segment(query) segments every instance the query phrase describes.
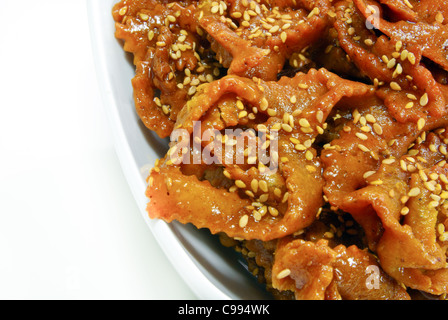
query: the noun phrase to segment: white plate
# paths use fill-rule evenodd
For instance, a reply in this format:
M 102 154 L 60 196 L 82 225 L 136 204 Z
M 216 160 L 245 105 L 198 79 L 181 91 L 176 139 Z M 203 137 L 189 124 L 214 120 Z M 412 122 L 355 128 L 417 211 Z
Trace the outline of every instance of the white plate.
M 86 0 L 87 4 L 97 75 L 104 102 L 105 111 L 113 131 L 116 150 L 125 175 L 145 221 L 174 267 L 199 299 L 212 300 L 235 299 L 270 299 L 271 297 L 257 281 L 250 275 L 242 258 L 231 249 L 222 247 L 216 237 L 211 235 L 207 230 L 198 230 L 190 225 L 182 225 L 178 223 L 167 224 L 161 221 L 150 220 L 145 210 L 147 201 L 145 193 L 148 168 L 165 153 L 167 143 L 145 128 L 139 120 L 134 108 L 131 80 L 134 75 L 134 68 L 129 55 L 124 53 L 120 42 L 115 39 L 114 34 L 115 28 L 111 13 L 113 5 L 119 0 Z

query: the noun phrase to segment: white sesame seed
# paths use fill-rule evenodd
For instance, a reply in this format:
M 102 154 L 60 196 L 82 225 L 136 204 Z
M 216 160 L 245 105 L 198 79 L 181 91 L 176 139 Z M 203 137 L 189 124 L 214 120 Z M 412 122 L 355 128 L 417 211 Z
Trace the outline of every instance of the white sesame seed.
M 267 192 L 269 191 L 268 186 L 266 181 L 262 180 L 260 180 L 259 183 L 259 187 L 263 192 Z
M 425 106 L 427 105 L 429 101 L 428 95 L 429 94 L 425 93 L 421 96 L 420 103 L 421 106 Z
M 269 104 L 266 98 L 263 97 L 260 102 L 260 109 L 263 111 L 265 111 L 268 107 Z
M 246 188 L 246 184 L 241 180 L 237 180 L 236 179 L 235 184 L 238 188 Z
M 249 219 L 248 215 L 244 215 L 240 218 L 239 222 L 239 226 L 242 228 L 246 227 L 246 226 L 248 222 L 248 217 Z
M 401 91 L 401 86 L 396 82 L 391 82 L 390 84 L 390 88 L 395 91 Z
M 415 197 L 419 195 L 421 191 L 420 192 L 420 188 L 416 187 L 414 188 L 413 188 L 408 192 L 408 196 L 411 197 Z
M 276 278 L 280 280 L 281 279 L 288 277 L 291 273 L 291 270 L 289 269 L 285 269 L 281 271 L 277 274 Z
M 417 123 L 418 130 L 422 130 L 425 127 L 426 121 L 424 118 L 420 118 Z
M 365 141 L 365 140 L 369 140 L 368 139 L 367 135 L 358 132 L 358 133 L 355 134 L 358 138 Z

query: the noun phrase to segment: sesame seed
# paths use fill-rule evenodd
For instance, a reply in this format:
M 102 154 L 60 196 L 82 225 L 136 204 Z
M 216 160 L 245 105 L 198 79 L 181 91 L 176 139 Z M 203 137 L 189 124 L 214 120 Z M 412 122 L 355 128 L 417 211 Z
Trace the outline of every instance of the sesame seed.
M 281 271 L 277 274 L 276 278 L 280 280 L 281 279 L 288 277 L 291 273 L 291 270 L 289 269 L 285 269 Z
M 238 115 L 238 119 L 239 117 L 240 119 L 246 117 L 248 114 L 248 112 L 244 110 L 245 111 L 241 111 Z
M 417 122 L 417 124 L 418 130 L 422 130 L 425 127 L 426 121 L 424 118 L 420 118 Z
M 409 109 L 413 107 L 414 105 L 415 104 L 411 101 L 412 102 L 408 102 L 405 106 L 405 109 Z
M 364 42 L 367 46 L 372 46 L 373 45 L 373 41 L 370 39 L 365 39 Z
M 413 188 L 408 192 L 408 196 L 411 197 L 415 197 L 419 195 L 421 191 L 420 192 L 420 188 L 416 187 L 414 188 Z
M 287 39 L 287 35 L 285 31 L 283 31 L 280 36 L 283 43 L 285 43 Z
M 316 118 L 319 123 L 322 123 L 323 121 L 324 115 L 323 111 L 319 110 L 318 110 L 316 114 Z
M 409 212 L 410 211 L 408 207 L 404 206 L 401 210 L 401 212 L 400 210 L 401 215 L 407 215 Z
M 230 15 L 233 17 L 237 19 L 242 17 L 242 13 L 237 11 L 235 12 L 234 12 Z
M 238 188 L 246 188 L 246 184 L 241 180 L 237 180 L 236 179 L 235 184 Z
M 163 105 L 162 108 L 162 110 L 165 115 L 168 115 L 170 112 L 169 106 L 165 105 Z
M 293 111 L 292 116 L 296 117 L 296 116 L 300 115 L 303 111 L 299 109 L 297 109 Z
M 314 156 L 312 152 L 309 150 L 305 153 L 305 158 L 309 161 L 313 160 Z
M 329 231 L 327 232 L 325 232 L 324 235 L 325 238 L 329 238 L 330 239 L 334 237 L 334 233 Z
M 300 142 L 297 138 L 291 137 L 288 139 L 294 144 L 299 144 Z
M 197 87 L 195 86 L 191 86 L 193 87 L 190 87 L 188 91 L 188 95 L 194 95 L 196 93 L 197 89 Z
M 422 180 L 426 182 L 427 180 L 428 182 L 428 178 L 426 174 L 423 170 L 419 170 L 419 175 Z
M 268 108 L 267 111 L 268 115 L 272 117 L 276 116 L 277 115 L 277 111 L 271 108 Z
M 410 100 L 415 100 L 413 101 L 417 100 L 417 97 L 413 94 L 407 93 L 409 94 L 406 94 L 407 96 Z
M 370 132 L 372 129 L 368 126 L 363 126 L 359 129 L 362 129 L 360 130 L 367 133 Z
M 437 226 L 437 230 L 439 234 L 441 234 L 445 233 L 445 227 L 443 223 L 439 223 Z
M 258 185 L 258 180 L 254 179 L 251 182 L 251 188 L 254 193 L 257 193 L 258 192 L 258 188 L 259 184 Z
M 411 9 L 413 9 L 413 5 L 408 1 L 410 0 L 404 0 L 403 2 Z
M 444 242 L 448 240 L 448 232 L 445 232 L 444 234 L 439 237 L 439 240 L 442 242 Z
M 244 215 L 240 218 L 239 222 L 239 226 L 242 228 L 243 228 L 247 225 L 248 221 L 248 217 L 249 219 L 248 215 Z
M 428 208 L 437 208 L 435 207 L 439 206 L 439 202 L 437 201 L 432 201 L 428 204 Z
M 384 164 L 391 164 L 395 162 L 396 160 L 392 158 L 387 158 L 389 159 L 385 159 L 381 162 Z
M 395 66 L 396 62 L 396 60 L 397 59 L 393 58 L 392 59 L 388 61 L 387 66 L 387 68 L 391 69 Z
M 426 189 L 432 192 L 434 192 L 436 189 L 434 184 L 430 182 L 424 182 L 424 185 Z
M 409 52 L 407 56 L 407 58 L 412 65 L 415 65 L 416 61 L 416 58 L 414 54 L 415 53 Z
M 272 215 L 270 216 L 277 217 L 279 213 L 277 209 L 273 207 L 269 206 L 268 208 L 268 212 Z
M 233 193 L 234 192 L 238 189 L 235 185 L 233 187 L 232 185 L 229 189 L 229 192 Z
M 421 106 L 425 106 L 427 105 L 429 101 L 428 94 L 426 93 L 424 93 L 421 98 L 420 100 L 420 104 Z
M 274 26 L 271 28 L 269 30 L 270 33 L 276 33 L 280 28 L 281 27 L 277 25 L 275 26 Z
M 299 120 L 299 125 L 303 127 L 308 128 L 310 127 L 310 124 L 308 120 L 303 118 Z
M 267 182 L 263 180 L 260 180 L 259 183 L 259 187 L 263 192 L 267 192 L 269 191 L 268 188 Z
M 227 170 L 223 170 L 223 173 L 226 178 L 231 179 L 231 175 L 230 174 Z
M 366 179 L 372 175 L 376 173 L 376 171 L 368 171 L 363 174 L 363 178 Z
M 154 31 L 152 30 L 148 32 L 148 37 L 149 41 L 152 41 L 155 35 Z
M 147 14 L 141 13 L 139 14 L 140 18 L 144 21 L 148 21 L 149 20 L 149 16 Z
M 259 198 L 258 200 L 262 203 L 264 203 L 264 202 L 268 201 L 269 197 L 269 195 L 267 192 L 266 194 L 262 194 Z
M 390 84 L 390 88 L 395 91 L 401 91 L 401 86 L 396 82 L 391 82 Z
M 319 8 L 315 7 L 309 14 L 307 18 L 309 19 L 315 15 L 319 14 L 320 12 Z
M 153 187 L 154 183 L 154 179 L 151 175 L 148 180 L 148 185 L 149 187 Z
M 362 133 L 359 133 L 359 132 L 355 134 L 358 138 L 364 141 L 368 140 L 368 136 Z
M 288 133 L 293 131 L 293 128 L 288 124 L 283 123 L 281 126 L 284 131 L 288 132 Z
M 296 103 L 297 101 L 297 99 L 295 95 L 294 95 L 290 98 L 290 102 L 292 103 Z
M 368 113 L 365 117 L 368 122 L 372 123 L 376 123 L 376 119 L 373 115 L 369 114 Z
M 128 8 L 126 5 L 125 7 L 123 7 L 119 10 L 119 14 L 120 16 L 124 16 L 127 12 Z
M 267 110 L 269 104 L 266 98 L 263 97 L 261 100 L 260 105 L 260 109 L 263 111 Z
M 399 62 L 396 67 L 395 73 L 399 75 L 402 74 L 403 70 L 403 68 Z
M 400 160 L 400 166 L 403 171 L 407 171 L 407 166 L 405 161 L 404 160 Z
M 175 17 L 172 15 L 168 15 L 167 18 L 169 22 L 176 22 L 176 17 Z
M 370 152 L 370 150 L 365 146 L 361 144 L 358 144 L 358 148 L 364 152 Z
M 284 203 L 288 201 L 289 197 L 289 192 L 285 192 L 284 196 L 283 197 L 281 202 Z

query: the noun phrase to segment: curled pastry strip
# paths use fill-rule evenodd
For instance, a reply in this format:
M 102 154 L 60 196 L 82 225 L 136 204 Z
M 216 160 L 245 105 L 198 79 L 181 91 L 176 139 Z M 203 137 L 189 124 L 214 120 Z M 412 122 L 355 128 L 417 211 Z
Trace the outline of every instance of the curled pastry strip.
M 411 47 L 419 47 L 422 51 L 422 55 L 433 61 L 441 66 L 448 71 L 448 62 L 445 41 L 448 34 L 448 28 L 437 19 L 435 19 L 429 23 L 421 15 L 427 15 L 432 12 L 417 12 L 414 16 L 416 21 L 408 21 L 402 20 L 394 22 L 390 22 L 379 16 L 376 18 L 379 20 L 376 24 L 377 28 L 391 38 L 397 41 L 399 40 Z M 367 0 L 353 0 L 363 15 L 368 15 L 372 8 L 380 8 L 380 5 L 375 1 Z M 412 37 L 406 36 L 412 34 Z M 446 8 L 446 5 L 441 6 Z
M 259 164 L 247 167 L 221 162 L 224 176 L 235 182 L 238 193 L 234 193 L 231 197 L 232 208 L 228 208 L 225 201 L 213 201 L 228 191 L 214 189 L 207 181 L 201 181 L 195 176 L 184 177 L 186 182 L 182 185 L 182 174 L 179 168 L 170 168 L 172 164 L 164 160 L 150 176 L 150 186 L 146 194 L 151 200 L 148 205 L 148 212 L 152 218 L 161 218 L 167 221 L 178 220 L 192 223 L 199 227 L 209 227 L 213 233 L 224 232 L 230 236 L 247 239 L 260 239 L 265 241 L 291 234 L 308 226 L 313 222 L 322 203 L 322 192 L 323 182 L 320 162 L 313 144 L 316 137 L 323 133 L 326 119 L 335 104 L 343 98 L 362 97 L 371 90 L 369 86 L 344 80 L 325 70 L 311 70 L 308 74 L 298 74 L 293 78 L 283 78 L 278 82 L 255 81 L 235 76 L 228 76 L 200 87 L 197 94 L 188 102 L 179 114 L 176 129 L 185 129 L 189 135 L 194 132 L 194 122 L 200 120 L 224 98 L 228 101 L 232 96 L 236 110 L 240 104 L 245 106 L 244 117 L 251 111 L 259 116 L 264 115 L 266 122 L 257 124 L 254 129 L 264 132 L 277 132 L 279 140 L 270 143 L 278 143 L 278 150 L 270 152 L 271 159 L 275 159 L 279 162 L 278 171 L 267 169 Z M 182 197 L 201 199 L 200 204 L 191 204 L 192 207 L 207 206 L 215 208 L 211 210 L 193 210 L 178 199 L 184 191 L 187 195 Z M 170 213 L 162 210 L 171 204 L 178 207 Z M 205 122 L 206 127 L 217 124 Z M 218 129 L 222 130 L 221 123 L 217 121 Z M 175 182 L 171 174 L 178 178 L 179 182 Z M 167 178 L 170 191 L 166 190 Z M 199 195 L 195 196 L 197 190 Z
M 401 158 L 382 164 L 378 171 L 367 178 L 368 186 L 347 195 L 341 209 L 351 214 L 366 230 L 380 228 L 376 232 L 372 230 L 371 234 L 377 234 L 376 245 L 374 249 L 377 253 L 383 268 L 393 278 L 407 286 L 433 294 L 441 294 L 447 290 L 448 278 L 448 271 L 446 259 L 446 250 L 448 245 L 444 235 L 440 236 L 438 225 L 446 221 L 446 201 L 448 194 L 446 186 L 448 169 L 446 165 L 446 136 L 445 129 L 427 135 L 423 134 L 420 141 Z
M 326 13 L 329 7 L 329 1 L 296 1 L 292 7 L 288 7 L 289 1 L 267 1 L 261 4 L 257 1 L 250 0 L 244 1 L 227 1 L 228 5 L 222 1 L 218 4 L 213 4 L 212 0 L 201 1 L 199 22 L 202 28 L 207 32 L 212 48 L 217 54 L 224 67 L 228 68 L 228 73 L 249 78 L 256 77 L 266 80 L 276 80 L 285 63 L 294 52 L 299 52 L 317 40 L 327 26 Z
M 346 247 L 342 245 L 330 249 L 326 240 L 321 240 L 313 242 L 296 239 L 285 238 L 278 241 L 272 272 L 272 282 L 274 289 L 294 291 L 296 299 L 305 300 L 340 300 L 365 299 L 378 300 L 383 299 L 408 300 L 409 296 L 404 288 L 382 271 L 377 261 L 372 254 L 365 250 L 361 250 L 355 246 Z M 372 272 L 377 273 L 372 276 Z
M 396 122 L 384 106 L 382 106 L 382 101 L 371 95 L 370 99 L 366 99 L 352 108 L 352 106 L 339 104 L 338 111 L 335 115 L 335 126 L 339 128 L 338 137 L 325 145 L 321 156 L 324 166 L 323 175 L 326 181 L 325 192 L 331 204 L 337 208 L 342 202 L 346 193 L 356 190 L 365 185 L 365 174 L 372 171 L 376 171 L 381 162 L 388 158 L 399 157 L 407 151 L 407 147 L 415 140 L 420 132 L 415 124 L 411 123 L 402 124 Z
M 332 262 L 336 256 L 335 252 L 329 248 L 326 241 L 322 240 L 316 243 L 308 242 L 301 240 L 290 241 L 286 238 L 280 240 L 276 250 L 275 261 L 272 270 L 272 283 L 274 288 L 284 291 L 287 290 L 295 292 L 296 299 L 301 300 L 324 300 L 327 288 L 333 279 L 333 271 Z
M 410 121 L 417 122 L 419 118 L 424 117 L 429 114 L 435 117 L 446 115 L 446 95 L 444 86 L 436 82 L 431 72 L 421 63 L 422 52 L 416 49 L 415 44 L 408 41 L 409 36 L 405 39 L 390 36 L 390 38 L 383 35 L 379 37 L 373 32 L 373 28 L 383 27 L 383 22 L 380 18 L 379 6 L 368 5 L 361 1 L 356 1 L 357 7 L 354 7 L 352 2 L 342 1 L 335 6 L 337 18 L 334 26 L 338 32 L 339 44 L 347 53 L 350 58 L 371 80 L 379 88 L 378 93 L 384 100 L 391 114 L 400 122 L 406 122 Z
M 348 105 L 344 107 L 338 106 L 339 112 L 336 116 L 337 127 L 341 128 L 338 137 L 325 146 L 321 156 L 324 168 L 323 175 L 326 183 L 324 190 L 327 199 L 333 207 L 341 207 L 347 200 L 347 195 L 357 190 L 367 186 L 367 178 L 378 170 L 382 163 L 394 162 L 408 152 L 408 148 L 416 141 L 421 141 L 420 136 L 427 131 L 446 125 L 448 118 L 428 118 L 428 122 L 421 120 L 419 124 L 409 123 L 401 124 L 396 121 L 378 99 L 372 96 L 370 100 L 366 99 L 361 103 L 357 104 L 355 109 Z M 375 214 L 367 212 L 356 220 L 361 223 L 359 219 L 363 219 L 362 225 L 366 226 L 365 231 L 370 242 L 373 246 L 381 229 Z
M 124 40 L 124 49 L 134 55 L 134 63 L 136 67 L 136 75 L 132 81 L 134 92 L 134 99 L 137 112 L 144 125 L 154 131 L 161 137 L 166 137 L 170 135 L 179 111 L 195 92 L 198 84 L 210 82 L 220 76 L 220 64 L 215 61 L 208 48 L 202 45 L 202 37 L 198 32 L 198 25 L 195 18 L 196 6 L 196 1 L 184 3 L 162 3 L 152 0 L 137 2 L 121 1 L 114 6 L 113 15 L 116 22 L 116 38 Z

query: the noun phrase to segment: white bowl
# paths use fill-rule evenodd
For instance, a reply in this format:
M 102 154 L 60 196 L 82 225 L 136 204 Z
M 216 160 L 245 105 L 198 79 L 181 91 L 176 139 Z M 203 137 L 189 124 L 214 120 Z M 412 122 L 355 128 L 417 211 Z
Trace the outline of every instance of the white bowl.
M 87 0 L 87 4 L 97 75 L 104 103 L 104 109 L 113 130 L 115 146 L 122 168 L 145 221 L 176 270 L 199 299 L 210 300 L 237 299 L 241 300 L 252 299 L 270 299 L 271 297 L 257 281 L 250 274 L 241 256 L 232 249 L 222 247 L 216 236 L 212 236 L 207 230 L 199 230 L 191 225 L 183 225 L 179 223 L 168 224 L 164 222 L 149 219 L 146 210 L 147 199 L 145 194 L 148 169 L 153 165 L 156 159 L 161 157 L 167 149 L 167 143 L 145 128 L 135 112 L 131 80 L 134 75 L 134 67 L 130 56 L 124 52 L 121 43 L 114 38 L 115 27 L 111 12 L 113 5 L 119 0 Z

